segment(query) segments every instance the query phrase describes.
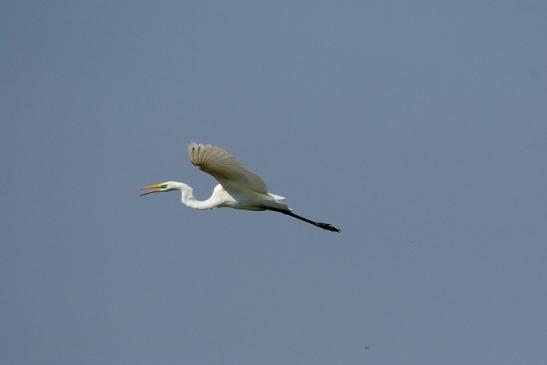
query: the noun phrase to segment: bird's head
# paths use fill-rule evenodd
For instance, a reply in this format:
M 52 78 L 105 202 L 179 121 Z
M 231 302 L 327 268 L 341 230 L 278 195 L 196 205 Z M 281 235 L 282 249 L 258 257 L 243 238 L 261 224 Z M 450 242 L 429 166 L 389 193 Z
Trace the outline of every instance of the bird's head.
M 162 183 L 148 185 L 141 188 L 144 192 L 138 195 L 141 196 L 147 195 L 149 194 L 162 192 L 166 192 L 179 189 L 178 188 L 178 183 L 171 181 L 170 181 Z

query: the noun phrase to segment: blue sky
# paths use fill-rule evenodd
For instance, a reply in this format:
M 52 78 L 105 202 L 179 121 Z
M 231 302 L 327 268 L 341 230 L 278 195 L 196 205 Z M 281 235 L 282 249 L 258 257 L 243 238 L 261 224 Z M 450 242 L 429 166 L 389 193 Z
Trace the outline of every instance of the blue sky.
M 547 212 L 547 4 L 542 1 L 294 1 L 223 1 L 34 1 L 5 3 L 1 12 L 1 152 L 0 336 L 2 364 L 313 364 L 543 364 L 547 362 L 546 216 Z M 186 162 L 185 145 L 191 140 L 223 146 L 265 179 L 272 193 L 284 195 L 296 213 L 340 226 L 342 234 L 333 234 L 279 214 L 221 209 L 203 213 L 183 207 L 176 193 L 137 198 L 140 185 L 176 179 L 192 185 L 198 198 L 206 198 L 216 182 Z

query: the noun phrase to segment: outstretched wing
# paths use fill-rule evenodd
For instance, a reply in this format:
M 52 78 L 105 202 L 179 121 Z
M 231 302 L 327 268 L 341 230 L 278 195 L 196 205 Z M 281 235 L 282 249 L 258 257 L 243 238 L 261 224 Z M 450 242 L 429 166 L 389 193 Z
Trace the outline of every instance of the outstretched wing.
M 243 190 L 247 189 L 260 193 L 267 193 L 267 187 L 263 180 L 258 176 L 245 168 L 232 154 L 219 147 L 191 142 L 188 146 L 188 154 L 190 162 L 201 170 L 206 172 L 213 176 L 226 189 Z

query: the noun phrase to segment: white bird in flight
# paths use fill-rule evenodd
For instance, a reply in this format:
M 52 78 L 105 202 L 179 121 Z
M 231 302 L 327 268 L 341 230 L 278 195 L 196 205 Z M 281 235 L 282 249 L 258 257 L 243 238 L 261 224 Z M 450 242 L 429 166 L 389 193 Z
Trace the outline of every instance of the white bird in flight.
M 230 153 L 219 147 L 191 142 L 188 146 L 188 154 L 190 162 L 198 168 L 212 175 L 220 184 L 216 185 L 211 196 L 207 200 L 201 201 L 194 197 L 192 187 L 182 182 L 169 181 L 162 183 L 145 186 L 141 189 L 146 191 L 139 196 L 177 190 L 181 192 L 181 202 L 190 208 L 202 210 L 221 207 L 257 211 L 269 210 L 281 213 L 298 219 L 329 231 L 340 232 L 339 229 L 327 223 L 316 222 L 293 213 L 285 203 L 286 198 L 274 194 L 268 193 L 266 184 L 260 177 L 248 170 Z

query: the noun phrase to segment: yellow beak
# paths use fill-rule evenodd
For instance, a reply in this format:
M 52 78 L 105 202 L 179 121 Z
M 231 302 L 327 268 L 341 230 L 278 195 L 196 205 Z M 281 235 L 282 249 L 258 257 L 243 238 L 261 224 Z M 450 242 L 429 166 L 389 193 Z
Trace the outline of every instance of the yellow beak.
M 161 184 L 153 184 L 141 188 L 140 190 L 149 190 L 138 195 L 141 196 L 147 195 L 149 194 L 156 193 L 160 192 L 161 188 Z

